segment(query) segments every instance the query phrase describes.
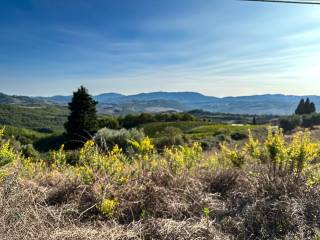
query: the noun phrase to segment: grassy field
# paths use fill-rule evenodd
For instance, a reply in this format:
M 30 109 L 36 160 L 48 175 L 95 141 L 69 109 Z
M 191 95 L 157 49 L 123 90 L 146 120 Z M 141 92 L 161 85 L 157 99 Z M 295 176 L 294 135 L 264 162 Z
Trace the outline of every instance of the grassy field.
M 260 131 L 260 133 L 268 127 L 265 125 L 236 125 L 228 124 L 216 123 L 201 121 L 192 121 L 188 122 L 178 122 L 152 123 L 140 125 L 139 128 L 142 128 L 146 134 L 151 137 L 157 137 L 157 133 L 164 131 L 166 128 L 171 127 L 177 128 L 183 131 L 183 133 L 192 139 L 199 139 L 203 138 L 214 137 L 221 134 L 229 136 L 235 133 L 247 134 L 249 129 L 255 132 Z
M 196 127 L 202 126 L 211 125 L 211 123 L 200 121 L 192 121 L 188 122 L 163 122 L 153 123 L 143 124 L 138 127 L 141 128 L 142 128 L 147 135 L 152 136 L 156 136 L 154 135 L 158 132 L 164 131 L 163 130 L 168 127 L 173 127 L 181 129 L 185 133 L 191 130 Z
M 240 114 L 220 113 L 204 111 L 202 110 L 191 110 L 193 111 L 189 111 L 189 113 L 196 117 L 210 121 L 218 123 L 226 123 L 233 124 L 231 123 L 242 124 L 250 124 L 252 123 L 254 118 L 255 118 L 257 123 L 260 124 L 266 124 L 270 122 L 270 120 L 274 119 L 279 117 L 280 116 L 272 115 L 258 115 Z

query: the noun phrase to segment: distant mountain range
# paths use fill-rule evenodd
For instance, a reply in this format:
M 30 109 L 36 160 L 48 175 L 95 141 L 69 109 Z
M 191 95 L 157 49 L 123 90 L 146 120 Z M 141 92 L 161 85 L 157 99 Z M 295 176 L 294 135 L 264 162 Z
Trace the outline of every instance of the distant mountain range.
M 281 115 L 292 114 L 301 98 L 310 98 L 320 109 L 320 96 L 310 95 L 312 96 L 300 96 L 276 94 L 255 95 L 251 96 L 229 97 L 220 98 L 207 96 L 194 92 L 152 92 L 150 93 L 143 93 L 132 95 L 124 95 L 116 93 L 106 93 L 94 96 L 94 99 L 99 102 L 98 107 L 99 112 L 103 113 L 124 114 L 142 112 L 186 111 L 196 109 L 201 109 L 206 111 L 226 113 L 249 114 L 268 114 Z M 0 104 L 35 105 L 52 104 L 65 105 L 71 100 L 71 96 L 36 97 L 16 96 L 11 96 L 0 93 Z

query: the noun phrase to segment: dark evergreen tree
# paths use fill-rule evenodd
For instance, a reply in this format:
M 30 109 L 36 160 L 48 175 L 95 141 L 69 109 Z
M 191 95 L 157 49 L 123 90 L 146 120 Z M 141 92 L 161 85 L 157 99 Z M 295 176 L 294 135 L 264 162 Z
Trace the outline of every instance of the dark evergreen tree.
M 95 130 L 96 132 L 97 124 L 97 113 L 96 108 L 97 102 L 89 95 L 88 91 L 85 87 L 81 86 L 77 91 L 73 93 L 73 97 L 71 102 L 69 104 L 69 108 L 71 112 L 68 118 L 68 122 L 65 125 L 66 132 L 66 136 L 69 140 L 67 146 L 74 148 L 81 147 L 86 140 L 91 137 Z
M 310 100 L 308 97 L 305 102 L 304 110 L 304 114 L 310 114 L 311 112 L 310 106 L 311 102 L 310 104 Z
M 300 115 L 311 114 L 315 112 L 316 112 L 316 108 L 314 103 L 309 100 L 311 99 L 307 98 L 305 102 L 304 99 L 301 99 L 301 100 L 296 110 L 295 109 L 295 114 Z
M 295 111 L 295 114 L 298 115 L 303 115 L 304 113 L 303 114 L 305 106 L 305 102 L 304 99 L 301 99 Z
M 314 103 L 312 102 L 311 101 L 310 107 L 310 111 L 311 113 L 315 113 L 316 112 L 316 108 Z
M 256 125 L 257 124 L 256 117 L 256 116 L 254 116 L 252 122 L 253 125 Z

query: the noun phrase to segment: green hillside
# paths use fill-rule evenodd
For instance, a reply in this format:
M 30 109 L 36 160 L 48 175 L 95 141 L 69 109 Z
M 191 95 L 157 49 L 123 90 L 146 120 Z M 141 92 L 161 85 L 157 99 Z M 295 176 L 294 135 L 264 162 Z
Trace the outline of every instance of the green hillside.
M 67 119 L 68 111 L 67 107 L 55 106 L 36 106 L 32 107 L 28 106 L 6 105 L 0 105 L 0 125 L 9 125 L 17 127 L 26 128 L 35 130 L 48 132 L 53 131 L 63 131 L 63 126 Z

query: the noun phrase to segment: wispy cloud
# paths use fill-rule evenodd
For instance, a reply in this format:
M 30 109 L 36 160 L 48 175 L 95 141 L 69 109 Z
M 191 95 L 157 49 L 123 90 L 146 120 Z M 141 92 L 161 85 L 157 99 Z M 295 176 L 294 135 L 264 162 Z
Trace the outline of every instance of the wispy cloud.
M 0 20 L 0 72 L 0 83 L 8 83 L 3 91 L 36 95 L 65 94 L 81 84 L 86 84 L 93 92 L 114 91 L 129 93 L 162 90 L 175 91 L 179 90 L 198 91 L 211 95 L 221 96 L 230 95 L 243 95 L 267 92 L 277 92 L 301 94 L 315 93 L 319 77 L 320 35 L 320 8 L 253 4 L 236 1 L 182 1 L 178 4 L 168 0 L 154 6 L 147 1 L 141 1 L 140 6 L 128 1 L 126 7 L 113 1 L 110 6 L 99 1 L 93 1 L 89 4 L 82 2 L 75 8 L 70 8 L 76 3 L 72 1 L 67 4 L 59 4 L 51 9 L 48 4 L 39 4 L 35 0 L 33 6 L 35 13 L 30 18 L 30 13 L 22 15 L 21 21 L 27 19 L 25 25 L 16 19 Z M 73 13 L 65 14 L 72 9 Z M 27 82 L 24 86 L 18 83 Z

